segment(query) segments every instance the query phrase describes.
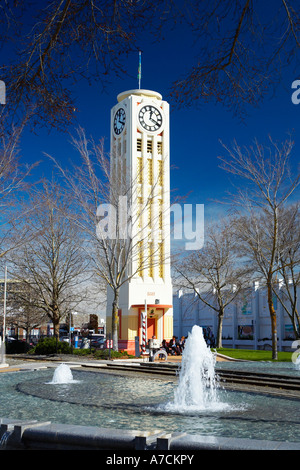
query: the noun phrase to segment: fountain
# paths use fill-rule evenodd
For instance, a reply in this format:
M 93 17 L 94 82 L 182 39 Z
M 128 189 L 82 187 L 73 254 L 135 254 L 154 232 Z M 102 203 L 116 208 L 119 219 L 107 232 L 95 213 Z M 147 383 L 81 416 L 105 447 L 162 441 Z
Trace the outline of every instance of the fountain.
M 71 370 L 69 366 L 67 364 L 63 363 L 62 363 L 55 369 L 52 380 L 51 382 L 48 382 L 48 384 L 63 384 L 78 383 L 78 381 L 73 379 L 73 375 Z
M 221 401 L 217 394 L 218 384 L 215 369 L 216 358 L 209 348 L 206 344 L 201 327 L 194 325 L 187 339 L 183 353 L 178 384 L 174 394 L 174 401 L 168 403 L 165 407 L 166 411 L 173 412 L 182 413 L 207 410 L 212 411 L 219 411 L 227 409 L 230 405 Z
M 201 327 L 195 325 L 190 333 L 186 342 L 186 346 L 183 353 L 178 385 L 174 395 L 174 405 L 180 412 L 181 408 L 184 411 L 193 408 L 204 409 L 215 405 L 216 401 L 215 357 L 211 351 L 207 346 L 203 336 Z

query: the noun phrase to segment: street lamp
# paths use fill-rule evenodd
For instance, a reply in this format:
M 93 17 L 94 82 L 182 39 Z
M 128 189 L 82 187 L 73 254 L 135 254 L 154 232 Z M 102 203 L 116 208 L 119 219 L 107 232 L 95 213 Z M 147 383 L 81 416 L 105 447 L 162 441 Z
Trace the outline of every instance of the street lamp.
M 2 339 L 4 344 L 5 344 L 6 330 L 6 310 L 7 286 L 7 266 L 5 266 L 5 270 L 4 287 L 4 294 L 3 319 L 3 330 Z
M 5 345 L 6 317 L 6 303 L 7 283 L 7 266 L 5 266 L 5 270 L 4 289 L 4 297 L 3 318 L 3 335 L 2 333 L 3 338 L 2 339 L 0 335 L 0 368 L 7 367 L 9 366 L 5 362 Z

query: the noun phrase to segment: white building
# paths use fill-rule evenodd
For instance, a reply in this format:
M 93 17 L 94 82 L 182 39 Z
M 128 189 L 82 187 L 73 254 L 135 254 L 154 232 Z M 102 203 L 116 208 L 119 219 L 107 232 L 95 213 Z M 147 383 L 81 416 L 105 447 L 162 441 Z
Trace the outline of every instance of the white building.
M 141 313 L 147 309 L 147 335 L 149 339 L 154 335 L 160 341 L 171 338 L 173 333 L 172 286 L 170 271 L 170 174 L 169 105 L 158 92 L 138 89 L 124 92 L 118 95 L 118 103 L 111 109 L 111 171 L 120 183 L 119 194 L 131 198 L 133 219 L 131 236 L 135 239 L 136 254 L 132 253 L 127 272 L 135 275 L 121 288 L 119 304 L 119 348 L 134 352 L 135 338 L 139 336 L 141 344 Z M 112 292 L 108 288 L 107 313 L 107 331 L 111 331 L 111 320 Z M 128 188 L 124 192 L 124 185 Z
M 223 347 L 228 347 L 250 349 L 270 349 L 272 344 L 271 337 L 271 326 L 270 317 L 267 300 L 267 293 L 265 287 L 256 281 L 247 293 L 238 300 L 229 305 L 225 310 L 222 333 L 222 343 Z M 200 301 L 198 295 L 191 293 L 185 293 L 178 291 L 173 297 L 174 335 L 181 337 L 182 335 L 187 336 L 193 325 L 196 324 L 211 331 L 216 338 L 218 322 L 217 313 Z M 275 295 L 273 298 L 275 308 L 277 315 L 277 326 L 278 350 L 291 350 L 291 346 L 295 338 L 290 318 Z M 299 298 L 300 292 L 300 288 L 298 286 L 298 311 L 299 313 L 300 302 Z

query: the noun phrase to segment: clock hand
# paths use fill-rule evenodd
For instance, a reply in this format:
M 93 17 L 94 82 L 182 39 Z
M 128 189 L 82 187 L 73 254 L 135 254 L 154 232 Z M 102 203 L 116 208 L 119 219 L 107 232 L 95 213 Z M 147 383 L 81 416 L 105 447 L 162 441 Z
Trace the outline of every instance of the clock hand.
M 155 115 L 153 116 L 156 116 L 155 113 L 152 112 L 152 113 L 149 118 L 149 120 L 150 120 L 154 123 L 156 124 L 157 122 L 157 120 L 152 118 L 153 114 Z

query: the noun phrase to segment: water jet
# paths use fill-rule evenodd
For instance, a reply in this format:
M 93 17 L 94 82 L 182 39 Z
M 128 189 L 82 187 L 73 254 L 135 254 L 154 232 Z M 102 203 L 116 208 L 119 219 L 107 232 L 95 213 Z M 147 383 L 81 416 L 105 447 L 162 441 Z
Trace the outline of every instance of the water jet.
M 73 379 L 73 375 L 71 369 L 67 364 L 63 363 L 62 363 L 55 369 L 52 380 L 52 381 L 47 383 L 52 384 L 69 384 L 76 383 L 79 382 Z
M 184 348 L 177 387 L 174 393 L 174 401 L 167 404 L 165 409 L 171 412 L 176 412 L 183 413 L 193 411 L 219 411 L 227 409 L 229 405 L 221 400 L 218 394 L 218 383 L 215 368 L 216 358 L 214 354 L 206 344 L 201 327 L 195 325 L 188 337 Z

